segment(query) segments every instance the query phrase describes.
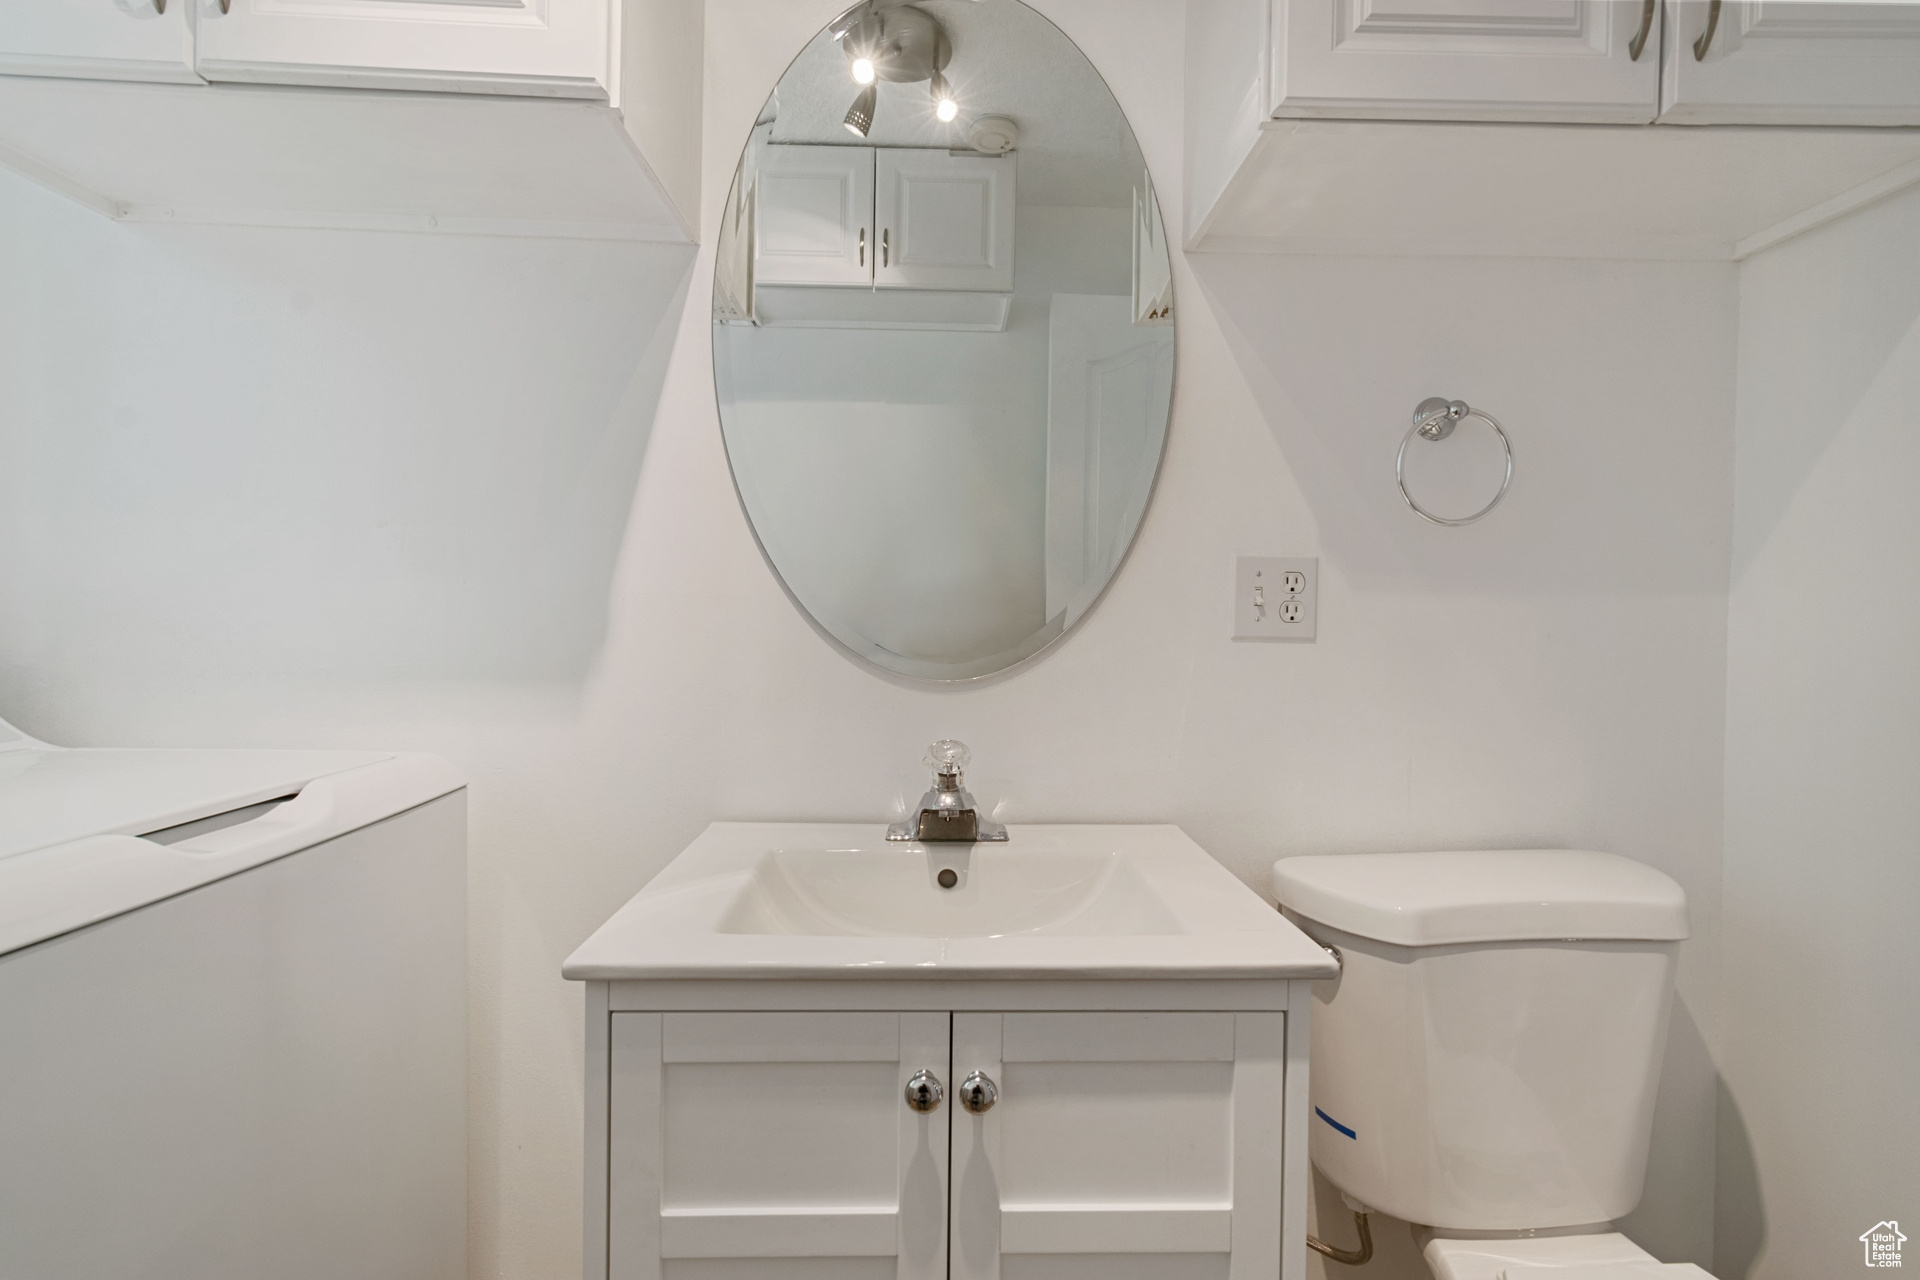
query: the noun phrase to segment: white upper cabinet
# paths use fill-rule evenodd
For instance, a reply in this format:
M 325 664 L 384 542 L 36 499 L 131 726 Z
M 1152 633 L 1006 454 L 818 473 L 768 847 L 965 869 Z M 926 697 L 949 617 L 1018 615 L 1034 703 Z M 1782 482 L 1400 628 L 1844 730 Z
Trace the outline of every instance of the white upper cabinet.
M 1657 111 L 1660 43 L 1658 4 L 1651 0 L 1273 0 L 1272 23 L 1271 115 L 1278 117 L 1646 123 Z
M 1009 156 L 956 155 L 944 150 L 882 149 L 875 155 L 874 222 L 879 234 L 879 254 L 873 279 L 876 287 L 939 290 L 1011 291 L 1013 286 L 1015 160 Z
M 0 0 L 0 74 L 195 83 L 194 48 L 188 9 L 195 0 Z
M 1662 123 L 1722 124 L 1920 125 L 1920 4 L 1689 0 L 1669 0 L 1669 32 L 1664 55 Z
M 198 70 L 208 80 L 343 87 L 377 87 L 582 98 L 605 101 L 613 95 L 610 0 L 168 0 L 172 3 L 198 5 Z
M 1707 260 L 1739 260 L 1920 181 L 1920 128 L 1827 128 L 1834 125 L 1920 125 L 1920 2 L 1852 3 L 1806 0 L 1187 0 L 1185 246 L 1190 250 Z M 1673 125 L 1767 125 L 1775 128 L 1677 128 Z
M 699 201 L 704 9 L 700 0 L 0 0 L 0 163 L 115 219 L 653 241 L 692 243 Z M 319 92 L 285 93 L 279 85 L 313 86 Z
M 875 262 L 874 197 L 875 153 L 871 147 L 815 145 L 771 145 L 763 148 L 754 175 L 753 278 L 756 285 L 840 285 L 866 287 L 873 283 Z
M 1770 0 L 1196 0 L 1197 30 L 1223 63 L 1238 60 L 1222 43 L 1233 30 L 1243 42 L 1264 24 L 1271 65 L 1261 69 L 1265 118 L 1645 123 L 1819 125 L 1920 125 L 1920 4 Z M 1189 94 L 1205 97 L 1211 90 L 1189 84 Z

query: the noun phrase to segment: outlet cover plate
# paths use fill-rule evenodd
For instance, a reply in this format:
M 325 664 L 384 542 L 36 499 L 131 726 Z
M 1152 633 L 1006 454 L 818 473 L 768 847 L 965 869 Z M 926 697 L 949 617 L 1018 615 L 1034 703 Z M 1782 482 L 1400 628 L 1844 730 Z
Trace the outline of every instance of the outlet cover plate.
M 1239 640 L 1313 641 L 1316 637 L 1318 568 L 1317 558 L 1240 556 L 1235 559 L 1232 638 Z

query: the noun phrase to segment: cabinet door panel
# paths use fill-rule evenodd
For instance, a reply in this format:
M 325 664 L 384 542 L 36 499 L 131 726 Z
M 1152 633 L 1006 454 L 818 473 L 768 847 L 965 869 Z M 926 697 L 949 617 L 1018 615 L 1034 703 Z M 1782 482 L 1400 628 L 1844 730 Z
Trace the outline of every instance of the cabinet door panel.
M 224 14 L 216 0 L 171 0 L 198 5 L 198 70 L 207 80 L 365 88 L 393 88 L 606 100 L 611 72 L 609 0 L 233 0 Z
M 1644 0 L 1274 0 L 1271 114 L 1284 117 L 1553 121 L 1645 123 L 1655 116 L 1659 85 L 1659 6 L 1638 60 L 1630 49 L 1645 12 Z
M 873 228 L 874 148 L 806 145 L 772 145 L 762 152 L 755 178 L 753 283 L 757 285 L 834 285 L 869 286 L 873 281 L 876 239 Z
M 1708 27 L 1710 8 L 1706 0 L 1670 0 L 1670 30 L 1664 54 L 1663 123 L 1920 125 L 1920 4 L 1804 2 L 1729 0 L 1723 4 L 1704 57 L 1696 60 L 1694 47 Z
M 895 1280 L 894 1262 L 887 1258 L 845 1257 L 821 1258 L 792 1258 L 776 1260 L 744 1259 L 670 1259 L 662 1267 L 663 1280 Z
M 873 275 L 876 287 L 994 291 L 1013 290 L 1015 157 L 957 156 L 944 150 L 880 149 L 875 164 L 875 220 L 880 236 L 880 256 Z
M 80 78 L 199 83 L 193 68 L 193 37 L 188 11 L 194 0 L 167 0 L 164 13 L 157 10 L 151 0 L 3 0 L 4 20 L 0 20 L 0 73 Z
M 1160 1280 L 1207 1276 L 1228 1280 L 1266 1280 L 1279 1270 L 1284 1015 L 1276 1013 L 955 1014 L 953 1063 L 957 1088 L 975 1070 L 989 1075 L 999 1087 L 998 1102 L 984 1114 L 954 1113 L 952 1280 L 1061 1280 L 1082 1275 Z
M 869 1276 L 877 1280 L 945 1280 L 948 1125 L 946 1108 L 921 1116 L 904 1104 L 905 1082 L 920 1069 L 947 1077 L 950 1023 L 947 1014 L 618 1013 L 612 1015 L 609 1177 L 609 1274 L 612 1280 L 796 1280 Z

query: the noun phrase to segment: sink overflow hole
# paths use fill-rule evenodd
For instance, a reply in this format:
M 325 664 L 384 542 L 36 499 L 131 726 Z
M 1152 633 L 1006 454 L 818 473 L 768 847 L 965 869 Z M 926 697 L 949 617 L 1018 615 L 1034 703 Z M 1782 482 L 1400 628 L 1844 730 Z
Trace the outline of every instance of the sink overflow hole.
M 938 885 L 944 889 L 951 889 L 957 884 L 958 878 L 957 873 L 951 868 L 939 870 L 936 878 Z

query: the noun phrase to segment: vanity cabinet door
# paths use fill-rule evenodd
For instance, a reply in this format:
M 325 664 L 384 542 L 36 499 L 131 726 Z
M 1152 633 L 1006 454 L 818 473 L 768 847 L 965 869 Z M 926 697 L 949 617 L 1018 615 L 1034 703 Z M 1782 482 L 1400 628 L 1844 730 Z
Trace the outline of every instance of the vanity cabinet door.
M 1716 6 L 1704 0 L 1671 0 L 1665 56 L 1662 123 L 1699 124 L 1920 125 L 1920 4 L 1729 0 Z M 1712 23 L 1701 58 L 1694 53 Z
M 1280 1273 L 1284 1013 L 1043 1013 L 955 1014 L 951 1280 L 1037 1280 L 1041 1277 L 1098 1276 L 1105 1280 L 1270 1280 Z M 993 1082 L 998 1096 L 985 1112 L 969 1110 L 964 1100 L 975 1071 Z
M 1647 123 L 1657 114 L 1659 89 L 1660 5 L 1646 0 L 1273 0 L 1271 110 L 1277 117 Z M 1635 58 L 1635 38 L 1645 24 L 1647 34 Z
M 1010 292 L 1013 288 L 1015 156 L 954 155 L 945 150 L 880 149 L 875 162 L 874 219 L 879 235 L 879 255 L 873 279 L 876 288 Z
M 199 83 L 193 68 L 193 36 L 188 13 L 192 0 L 123 0 L 0 0 L 0 74 L 102 79 Z
M 356 88 L 387 88 L 608 100 L 612 65 L 610 0 L 292 0 L 230 0 L 223 12 L 222 0 L 169 0 L 170 4 L 198 6 L 198 70 L 208 80 Z
M 905 1096 L 909 1079 L 922 1069 L 947 1082 L 950 1015 L 943 1013 L 613 1013 L 610 1019 L 608 1280 L 947 1280 L 946 1219 L 950 1098 L 928 1113 L 911 1110 Z
M 754 285 L 835 285 L 870 286 L 874 278 L 876 236 L 873 227 L 874 183 L 874 148 L 864 147 L 808 145 L 770 145 L 762 152 L 754 180 Z

